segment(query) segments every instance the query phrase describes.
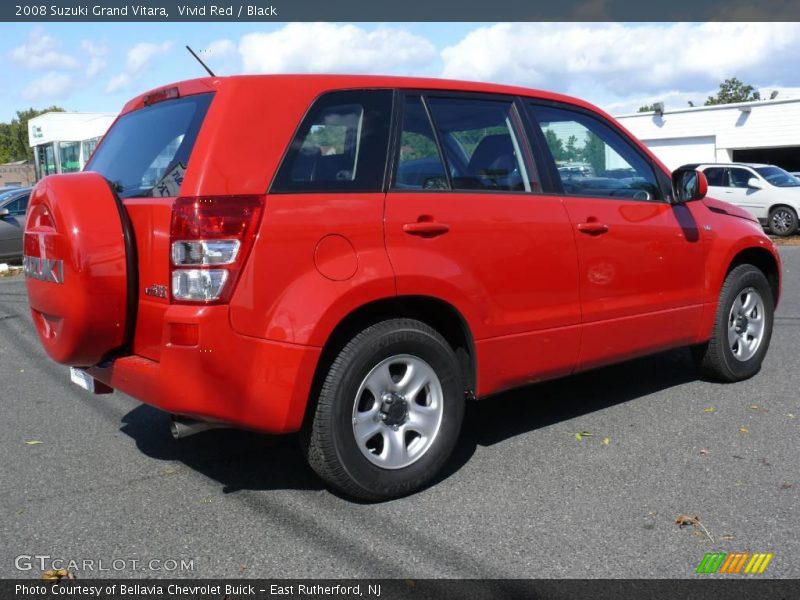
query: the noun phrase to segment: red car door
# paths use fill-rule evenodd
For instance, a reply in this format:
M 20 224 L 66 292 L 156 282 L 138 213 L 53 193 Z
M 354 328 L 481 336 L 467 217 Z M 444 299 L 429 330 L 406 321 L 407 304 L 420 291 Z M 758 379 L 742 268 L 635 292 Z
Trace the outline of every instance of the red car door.
M 701 316 L 705 253 L 700 230 L 691 205 L 671 205 L 665 197 L 664 188 L 647 156 L 602 118 L 579 109 L 531 104 L 530 108 L 543 133 L 546 144 L 556 161 L 563 198 L 575 236 L 578 250 L 580 290 L 583 323 L 579 368 L 587 368 L 695 341 Z
M 455 306 L 467 320 L 475 340 L 479 371 L 477 394 L 484 394 L 539 378 L 571 373 L 577 359 L 580 315 L 577 281 L 577 257 L 573 234 L 561 198 L 543 194 L 521 129 L 518 111 L 512 99 L 471 95 L 454 97 L 411 94 L 405 98 L 398 157 L 391 190 L 387 194 L 385 220 L 387 247 L 400 295 L 430 295 Z

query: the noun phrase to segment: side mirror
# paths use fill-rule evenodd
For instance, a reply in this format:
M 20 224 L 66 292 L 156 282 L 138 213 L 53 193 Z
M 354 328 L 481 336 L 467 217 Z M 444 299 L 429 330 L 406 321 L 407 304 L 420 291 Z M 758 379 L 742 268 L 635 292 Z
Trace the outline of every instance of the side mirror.
M 9 209 L 5 208 L 0 208 L 0 218 L 2 218 L 6 217 L 10 215 L 10 213 Z
M 752 177 L 748 180 L 747 185 L 749 188 L 758 189 L 763 189 L 763 184 L 759 179 L 755 177 Z
M 687 202 L 703 199 L 707 195 L 708 186 L 707 179 L 703 173 L 690 168 L 685 168 L 681 167 L 672 173 L 673 202 L 676 204 L 683 204 Z

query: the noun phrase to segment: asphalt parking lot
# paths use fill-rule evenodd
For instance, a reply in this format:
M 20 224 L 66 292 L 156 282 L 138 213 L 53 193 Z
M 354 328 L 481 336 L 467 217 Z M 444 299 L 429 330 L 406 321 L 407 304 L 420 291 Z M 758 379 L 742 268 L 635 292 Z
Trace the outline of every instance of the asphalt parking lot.
M 303 461 L 295 440 L 218 429 L 176 442 L 169 436 L 167 416 L 124 395 L 92 396 L 69 383 L 68 370 L 46 359 L 29 322 L 23 277 L 0 278 L 0 515 L 0 577 L 40 577 L 39 564 L 18 556 L 45 555 L 69 561 L 102 560 L 109 571 L 85 571 L 78 576 L 281 577 L 433 577 L 562 578 L 602 577 L 691 578 L 706 551 L 775 553 L 763 577 L 800 577 L 800 469 L 797 462 L 800 439 L 800 373 L 797 346 L 800 321 L 800 247 L 784 247 L 784 294 L 777 315 L 771 350 L 759 376 L 731 386 L 697 381 L 687 351 L 675 351 L 554 382 L 529 387 L 469 406 L 463 439 L 439 483 L 411 497 L 376 505 L 354 503 L 326 491 Z M 678 515 L 698 516 L 705 529 L 675 524 Z M 191 561 L 183 570 L 171 570 L 174 561 Z M 17 571 L 15 564 L 33 564 L 31 571 Z

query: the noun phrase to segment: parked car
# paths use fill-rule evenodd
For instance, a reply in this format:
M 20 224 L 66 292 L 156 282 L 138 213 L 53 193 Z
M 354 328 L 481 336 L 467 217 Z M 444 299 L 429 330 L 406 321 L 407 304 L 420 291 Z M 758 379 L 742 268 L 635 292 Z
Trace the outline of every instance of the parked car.
M 795 234 L 798 229 L 798 214 L 800 214 L 800 181 L 791 174 L 776 166 L 770 165 L 742 163 L 710 164 L 690 165 L 705 173 L 708 183 L 710 196 L 730 202 L 747 210 L 775 236 L 787 236 Z
M 0 262 L 8 260 L 18 259 L 22 257 L 22 247 L 24 224 L 24 219 L 29 198 L 32 188 L 17 188 L 0 192 Z
M 82 173 L 46 177 L 33 191 L 25 232 L 27 290 L 34 324 L 48 355 L 71 368 L 73 381 L 96 392 L 117 389 L 174 415 L 173 432 L 177 437 L 220 425 L 274 433 L 298 432 L 311 467 L 332 487 L 359 498 L 377 501 L 415 492 L 439 474 L 457 442 L 467 399 L 486 398 L 506 389 L 688 345 L 706 376 L 734 382 L 757 374 L 768 348 L 780 289 L 780 262 L 775 246 L 748 212 L 705 195 L 705 176 L 689 168 L 671 173 L 607 114 L 580 100 L 550 93 L 497 85 L 396 77 L 275 75 L 194 79 L 151 91 L 128 102 Z M 606 160 L 636 174 L 623 182 L 568 192 L 553 155 L 570 141 L 602 171 Z

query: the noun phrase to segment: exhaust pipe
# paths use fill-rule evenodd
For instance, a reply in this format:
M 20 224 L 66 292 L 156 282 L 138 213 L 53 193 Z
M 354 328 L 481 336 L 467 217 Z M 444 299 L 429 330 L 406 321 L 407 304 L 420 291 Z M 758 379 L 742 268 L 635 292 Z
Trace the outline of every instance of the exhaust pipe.
M 170 430 L 174 439 L 181 439 L 195 434 L 214 429 L 227 428 L 228 426 L 222 423 L 211 422 L 207 421 L 200 421 L 183 417 L 176 415 L 171 416 Z

